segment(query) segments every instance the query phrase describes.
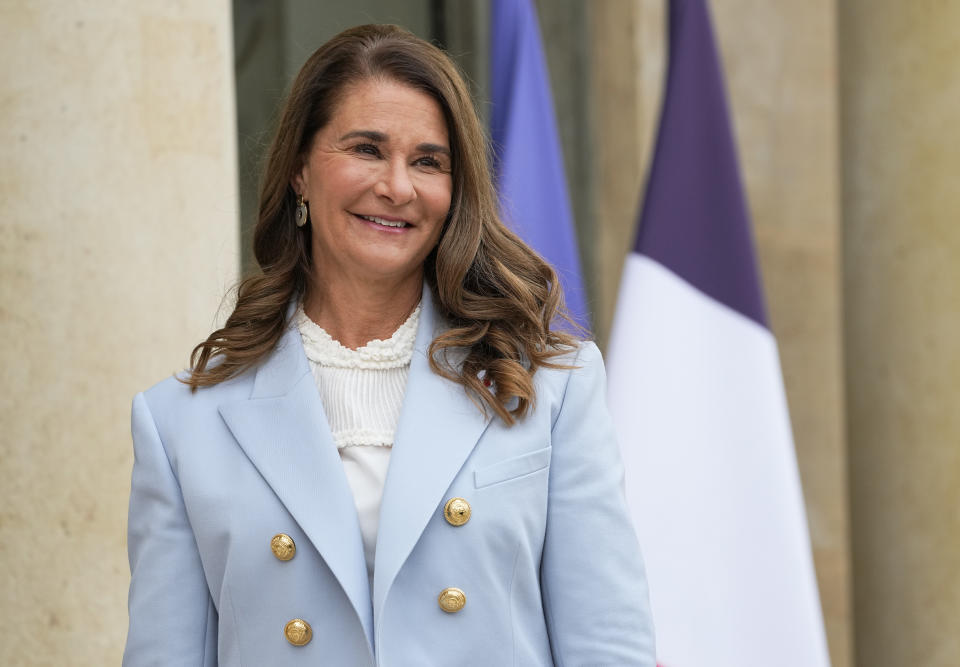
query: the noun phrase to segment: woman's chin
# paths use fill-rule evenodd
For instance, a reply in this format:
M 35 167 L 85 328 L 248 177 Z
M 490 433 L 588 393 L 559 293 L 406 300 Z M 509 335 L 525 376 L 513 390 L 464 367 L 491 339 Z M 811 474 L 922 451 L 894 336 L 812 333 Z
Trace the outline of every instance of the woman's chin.
M 356 270 L 344 272 L 367 281 L 372 281 L 381 285 L 399 285 L 422 275 L 423 265 L 422 261 L 413 261 L 405 257 L 397 257 L 390 253 L 377 253 L 365 258 L 363 262 L 358 264 Z

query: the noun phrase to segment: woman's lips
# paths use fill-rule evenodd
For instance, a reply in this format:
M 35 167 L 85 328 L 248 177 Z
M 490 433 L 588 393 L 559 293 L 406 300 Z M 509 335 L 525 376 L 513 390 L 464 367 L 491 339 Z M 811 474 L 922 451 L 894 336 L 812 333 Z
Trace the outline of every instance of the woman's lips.
M 381 216 L 358 214 L 354 214 L 356 217 L 380 227 L 388 229 L 401 229 L 412 226 L 410 223 L 405 220 L 397 218 L 385 216 Z

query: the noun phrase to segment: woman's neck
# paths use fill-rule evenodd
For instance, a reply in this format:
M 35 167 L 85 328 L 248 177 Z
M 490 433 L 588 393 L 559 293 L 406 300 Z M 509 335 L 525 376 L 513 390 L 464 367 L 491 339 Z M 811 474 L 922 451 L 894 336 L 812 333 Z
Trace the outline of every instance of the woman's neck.
M 308 317 L 324 329 L 331 337 L 350 349 L 357 349 L 376 339 L 384 340 L 389 338 L 409 316 L 420 300 L 422 288 L 422 274 L 397 284 L 389 284 L 370 282 L 362 284 L 324 281 L 315 282 L 304 301 L 304 310 Z

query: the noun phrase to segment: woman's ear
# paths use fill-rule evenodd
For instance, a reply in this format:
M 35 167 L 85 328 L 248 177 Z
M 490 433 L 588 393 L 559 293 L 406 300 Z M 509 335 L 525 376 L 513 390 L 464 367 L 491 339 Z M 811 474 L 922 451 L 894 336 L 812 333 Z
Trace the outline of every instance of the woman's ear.
M 291 186 L 296 194 L 302 196 L 306 199 L 308 179 L 308 166 L 305 160 L 301 158 L 298 166 L 291 180 Z

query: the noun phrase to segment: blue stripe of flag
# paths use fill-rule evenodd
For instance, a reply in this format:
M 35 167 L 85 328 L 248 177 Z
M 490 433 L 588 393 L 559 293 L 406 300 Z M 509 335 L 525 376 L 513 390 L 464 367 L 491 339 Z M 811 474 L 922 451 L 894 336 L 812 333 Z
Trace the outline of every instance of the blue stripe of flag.
M 494 144 L 497 179 L 502 215 L 509 226 L 557 270 L 565 295 L 568 309 L 579 324 L 589 329 L 590 322 L 575 236 L 573 220 L 547 70 L 536 14 L 531 0 L 494 0 L 492 4 L 491 29 L 491 82 L 492 102 L 491 133 Z

